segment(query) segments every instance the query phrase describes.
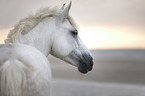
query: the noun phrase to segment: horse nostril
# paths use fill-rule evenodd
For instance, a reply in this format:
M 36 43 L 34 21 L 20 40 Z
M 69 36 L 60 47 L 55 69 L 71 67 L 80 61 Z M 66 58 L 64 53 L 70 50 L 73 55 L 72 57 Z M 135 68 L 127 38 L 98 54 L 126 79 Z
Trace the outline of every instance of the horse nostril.
M 90 67 L 89 71 L 91 71 L 93 68 L 93 60 L 92 59 L 90 63 Z
M 93 67 L 94 62 L 93 57 L 90 62 L 92 63 L 90 63 Z
M 94 57 L 90 56 L 89 57 L 90 62 L 93 62 L 93 58 Z

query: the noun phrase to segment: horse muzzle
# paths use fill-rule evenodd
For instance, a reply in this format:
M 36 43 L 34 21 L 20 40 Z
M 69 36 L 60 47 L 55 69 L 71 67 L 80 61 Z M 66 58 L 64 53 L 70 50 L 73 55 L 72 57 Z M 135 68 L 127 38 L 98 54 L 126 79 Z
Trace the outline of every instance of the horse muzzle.
M 87 73 L 87 72 L 92 70 L 93 66 L 93 59 L 89 51 L 87 50 L 88 51 L 84 50 L 76 49 L 72 51 L 67 57 L 63 58 L 63 60 L 77 67 L 78 67 L 79 72 L 84 73 L 84 74 Z
M 91 55 L 82 54 L 82 58 L 80 58 L 78 66 L 78 70 L 82 73 L 87 73 L 87 72 L 92 70 L 93 66 L 93 59 Z

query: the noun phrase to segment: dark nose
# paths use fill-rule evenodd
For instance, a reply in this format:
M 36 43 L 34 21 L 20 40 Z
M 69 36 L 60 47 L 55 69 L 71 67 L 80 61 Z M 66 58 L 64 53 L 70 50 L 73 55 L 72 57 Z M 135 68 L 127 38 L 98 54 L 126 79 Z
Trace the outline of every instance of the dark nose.
M 84 66 L 86 66 L 87 70 L 90 71 L 92 70 L 93 66 L 93 60 L 92 56 L 88 55 L 85 55 L 83 56 L 85 60 L 84 59 L 85 63 L 84 61 Z
M 78 70 L 82 73 L 87 73 L 87 72 L 92 70 L 93 66 L 93 59 L 91 55 L 88 55 L 84 54 L 83 53 L 82 58 L 80 61 L 80 65 L 79 63 Z

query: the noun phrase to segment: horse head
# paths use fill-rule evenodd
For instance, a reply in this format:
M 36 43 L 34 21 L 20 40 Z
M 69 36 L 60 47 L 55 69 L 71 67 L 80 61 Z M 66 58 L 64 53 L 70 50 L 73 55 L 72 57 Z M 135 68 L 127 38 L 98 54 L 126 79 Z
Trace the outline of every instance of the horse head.
M 54 56 L 59 58 L 79 68 L 77 69 L 82 73 L 87 73 L 87 72 L 92 70 L 93 64 L 93 59 L 89 51 L 79 38 L 78 31 L 73 25 L 70 21 L 69 11 L 71 6 L 71 1 L 70 3 L 65 9 L 64 7 L 65 3 L 60 10 L 62 10 L 57 18 L 56 23 L 57 21 L 56 27 L 57 25 L 56 29 L 54 38 L 55 38 L 52 44 L 51 51 L 50 53 Z
M 60 8 L 62 9 L 54 9 L 46 8 L 33 15 L 21 20 L 14 28 L 14 29 L 10 31 L 6 40 L 4 41 L 7 43 L 23 43 L 32 46 L 36 48 L 40 51 L 46 56 L 48 56 L 48 54 L 52 54 L 52 55 L 61 59 L 73 65 L 78 67 L 79 71 L 83 73 L 87 73 L 87 72 L 92 70 L 93 64 L 93 59 L 89 51 L 86 47 L 81 41 L 78 35 L 78 31 L 73 21 L 69 15 L 69 11 L 71 6 L 71 1 L 70 3 L 65 9 L 65 4 Z

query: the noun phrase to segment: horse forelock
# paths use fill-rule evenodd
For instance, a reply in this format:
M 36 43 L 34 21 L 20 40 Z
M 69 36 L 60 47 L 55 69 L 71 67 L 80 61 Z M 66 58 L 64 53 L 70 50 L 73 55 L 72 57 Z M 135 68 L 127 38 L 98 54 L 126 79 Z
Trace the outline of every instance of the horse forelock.
M 16 43 L 20 41 L 21 37 L 22 36 L 26 34 L 32 29 L 45 18 L 49 17 L 53 17 L 57 16 L 56 17 L 60 15 L 58 14 L 60 14 L 62 10 L 59 9 L 55 7 L 56 8 L 52 8 L 49 7 L 45 8 L 39 10 L 33 15 L 31 15 L 25 18 L 20 20 L 8 34 L 7 38 L 5 39 L 5 43 Z M 67 17 L 69 18 L 67 18 L 72 26 L 76 27 L 76 26 L 75 24 L 70 16 Z

